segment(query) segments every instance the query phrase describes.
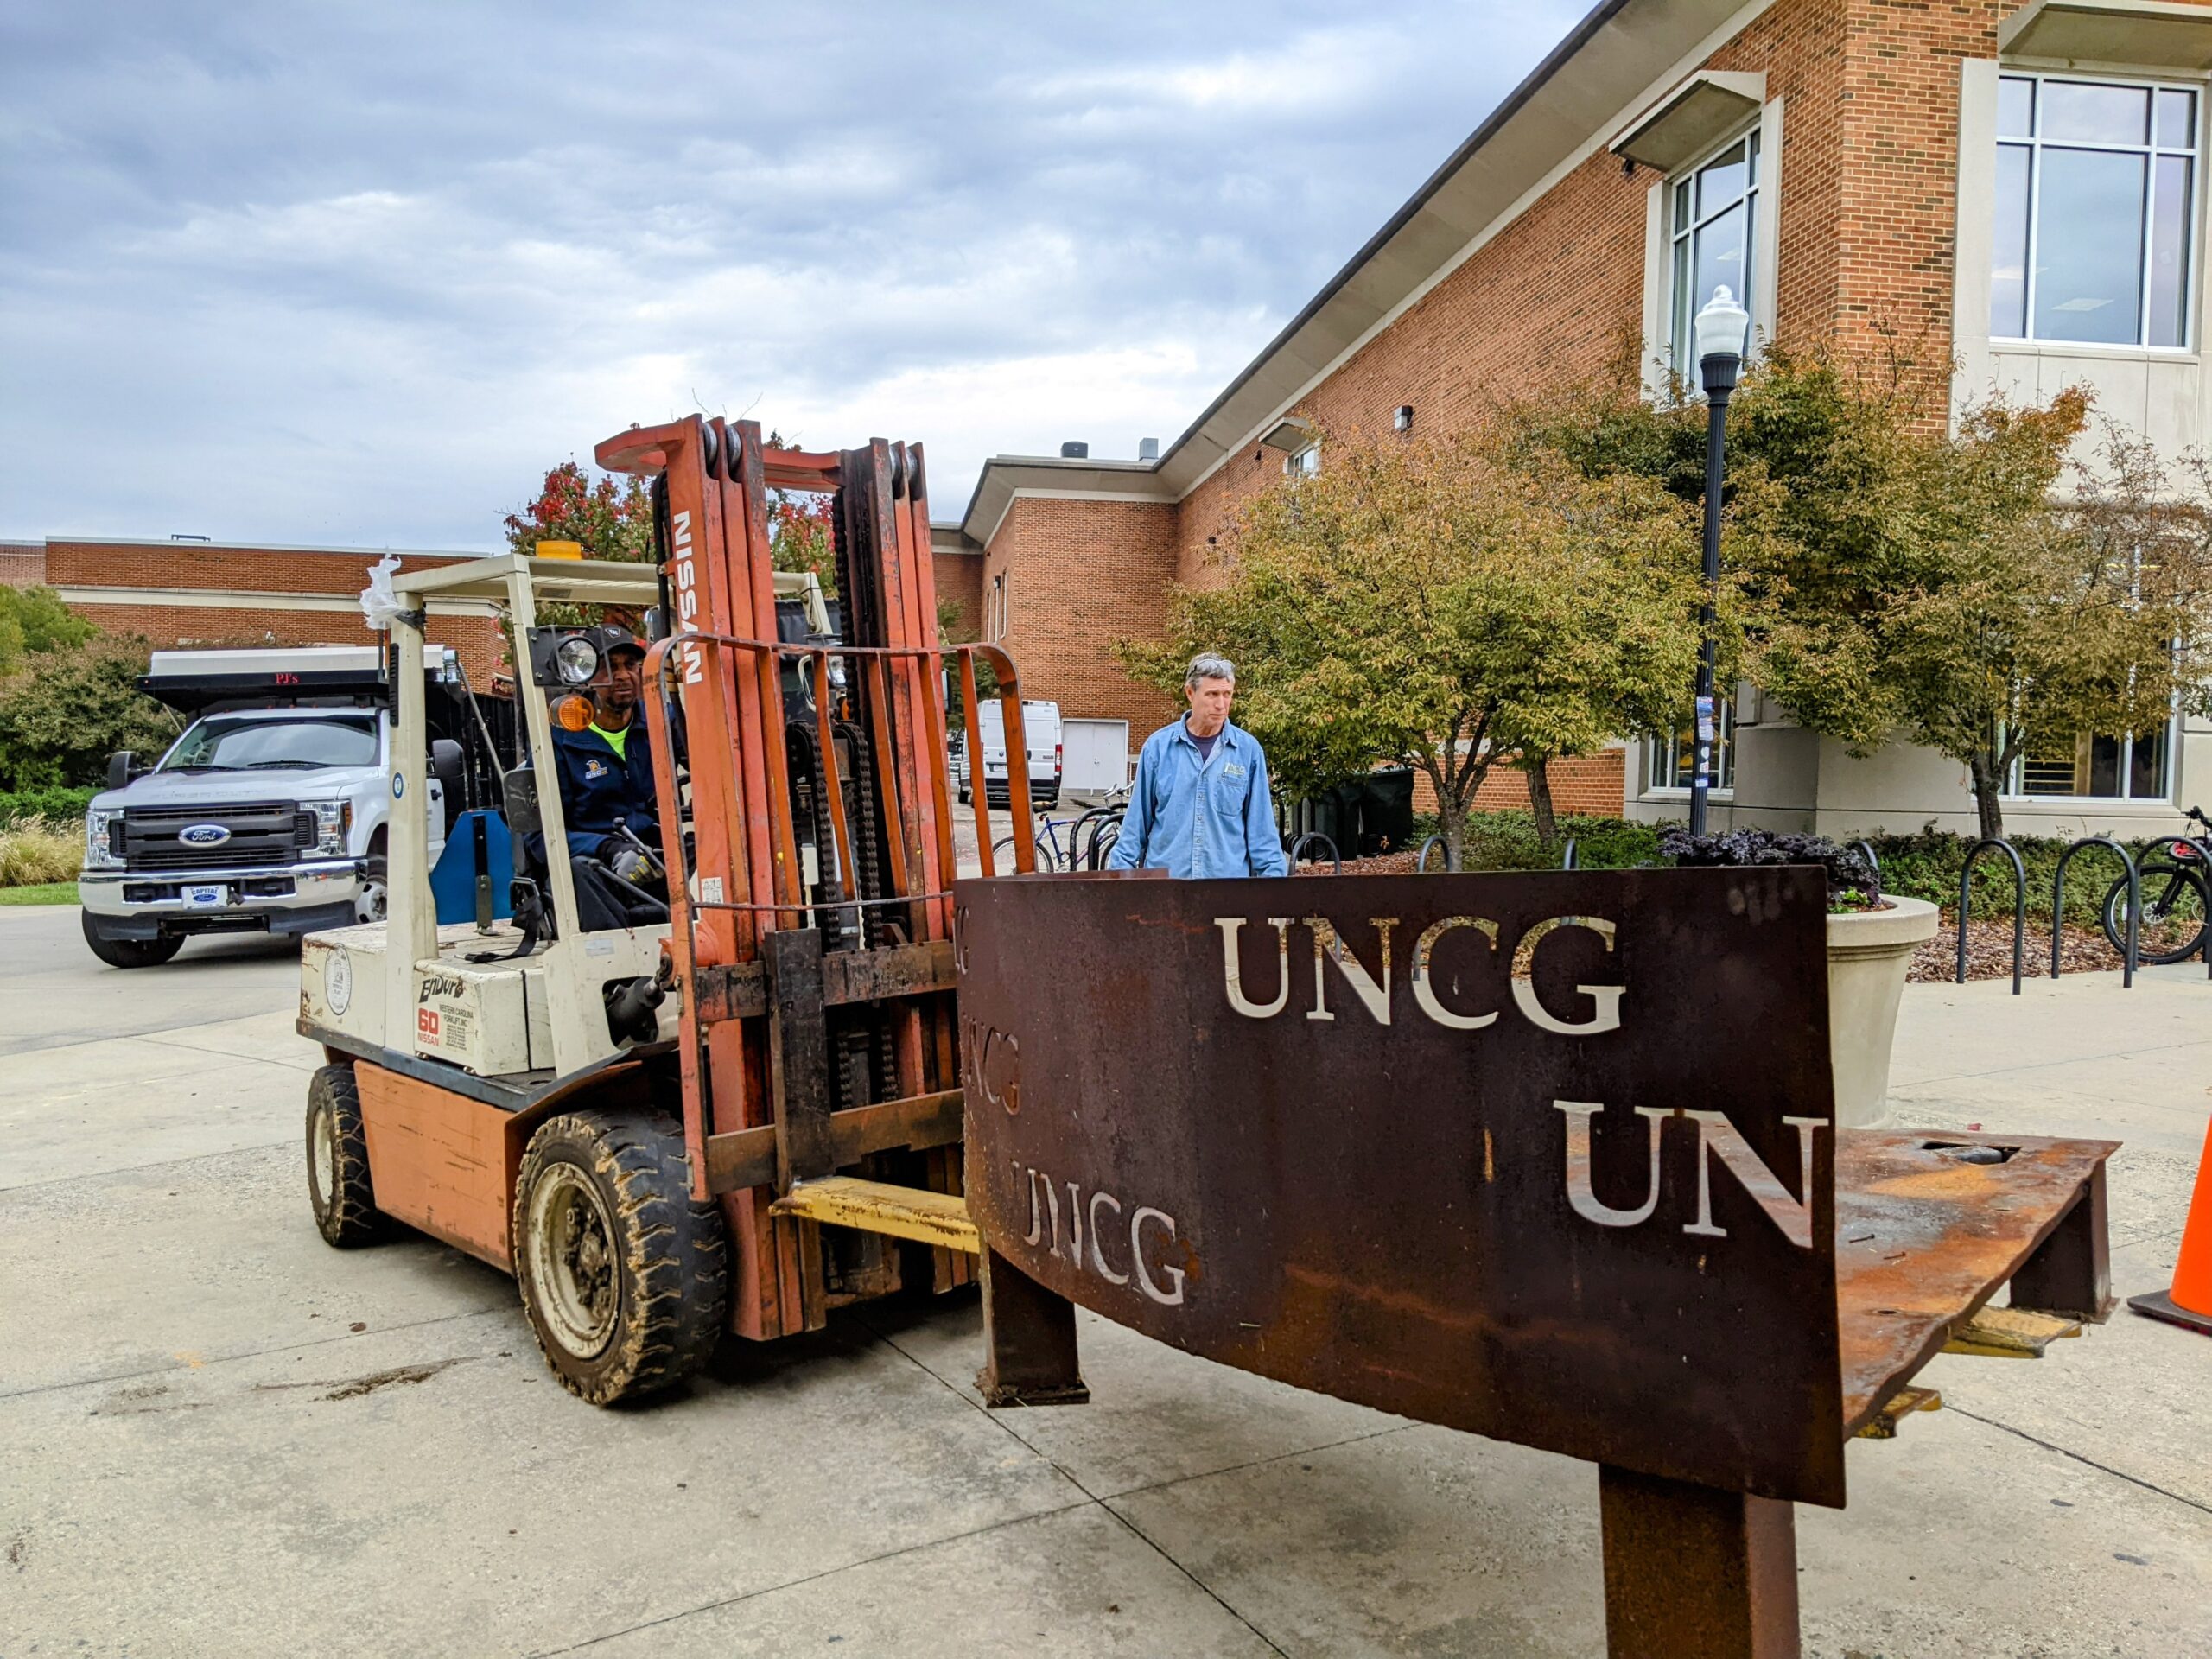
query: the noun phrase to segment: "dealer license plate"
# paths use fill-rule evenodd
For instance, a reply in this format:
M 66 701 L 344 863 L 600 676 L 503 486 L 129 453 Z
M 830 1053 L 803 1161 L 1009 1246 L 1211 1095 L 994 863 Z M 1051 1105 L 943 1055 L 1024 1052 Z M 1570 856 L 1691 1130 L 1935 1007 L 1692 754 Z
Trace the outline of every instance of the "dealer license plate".
M 226 904 L 226 889 L 222 885 L 186 886 L 183 890 L 183 901 L 188 907 L 199 908 L 219 907 Z

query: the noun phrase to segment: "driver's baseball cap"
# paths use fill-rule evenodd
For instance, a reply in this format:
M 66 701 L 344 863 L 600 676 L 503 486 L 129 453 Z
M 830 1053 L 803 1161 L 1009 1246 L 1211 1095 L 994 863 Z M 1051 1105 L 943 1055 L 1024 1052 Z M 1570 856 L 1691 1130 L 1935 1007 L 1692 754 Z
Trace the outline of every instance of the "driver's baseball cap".
M 611 661 L 619 653 L 629 653 L 641 659 L 645 653 L 645 647 L 635 634 L 629 630 L 618 625 L 606 624 L 596 629 L 595 639 L 603 658 Z

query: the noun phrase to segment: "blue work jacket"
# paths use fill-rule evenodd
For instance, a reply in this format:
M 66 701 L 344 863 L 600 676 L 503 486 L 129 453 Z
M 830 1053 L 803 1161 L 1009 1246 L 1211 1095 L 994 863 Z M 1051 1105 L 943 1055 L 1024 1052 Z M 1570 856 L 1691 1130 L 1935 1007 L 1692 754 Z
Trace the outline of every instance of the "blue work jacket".
M 1231 722 L 1225 725 L 1207 759 L 1181 719 L 1148 737 L 1141 750 L 1128 807 L 1107 862 L 1109 868 L 1155 868 L 1183 879 L 1286 875 L 1288 868 L 1274 818 L 1265 759 L 1259 741 Z
M 657 852 L 659 846 L 653 772 L 645 719 L 634 715 L 625 739 L 625 753 L 619 757 L 606 740 L 590 729 L 573 732 L 556 726 L 551 734 L 569 850 L 573 856 L 598 856 L 602 842 L 620 827 L 626 827 Z M 531 836 L 531 852 L 543 858 L 542 836 Z

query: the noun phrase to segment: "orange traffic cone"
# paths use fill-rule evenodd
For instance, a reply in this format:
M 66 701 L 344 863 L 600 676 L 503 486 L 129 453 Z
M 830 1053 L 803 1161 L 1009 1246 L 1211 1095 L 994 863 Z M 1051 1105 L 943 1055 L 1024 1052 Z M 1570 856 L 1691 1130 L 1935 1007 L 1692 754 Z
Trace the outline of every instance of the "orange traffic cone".
M 2209 1126 L 2205 1151 L 2196 1177 L 2171 1292 L 2143 1294 L 2130 1299 L 2129 1305 L 2135 1311 L 2212 1335 L 2212 1126 Z

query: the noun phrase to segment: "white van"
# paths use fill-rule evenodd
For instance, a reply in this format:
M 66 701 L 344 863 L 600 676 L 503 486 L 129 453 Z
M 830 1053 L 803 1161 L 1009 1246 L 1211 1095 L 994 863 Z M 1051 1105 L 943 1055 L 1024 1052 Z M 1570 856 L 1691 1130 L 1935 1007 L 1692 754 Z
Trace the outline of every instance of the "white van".
M 1032 807 L 1048 807 L 1057 804 L 1060 792 L 1063 760 L 1062 716 L 1055 702 L 1024 699 L 1022 708 Z M 983 747 L 983 774 L 988 804 L 1005 806 L 1009 800 L 1002 712 L 995 698 L 982 701 L 976 715 Z M 956 728 L 953 741 L 953 766 L 961 801 L 970 800 L 972 785 L 969 758 L 965 753 L 964 731 Z

